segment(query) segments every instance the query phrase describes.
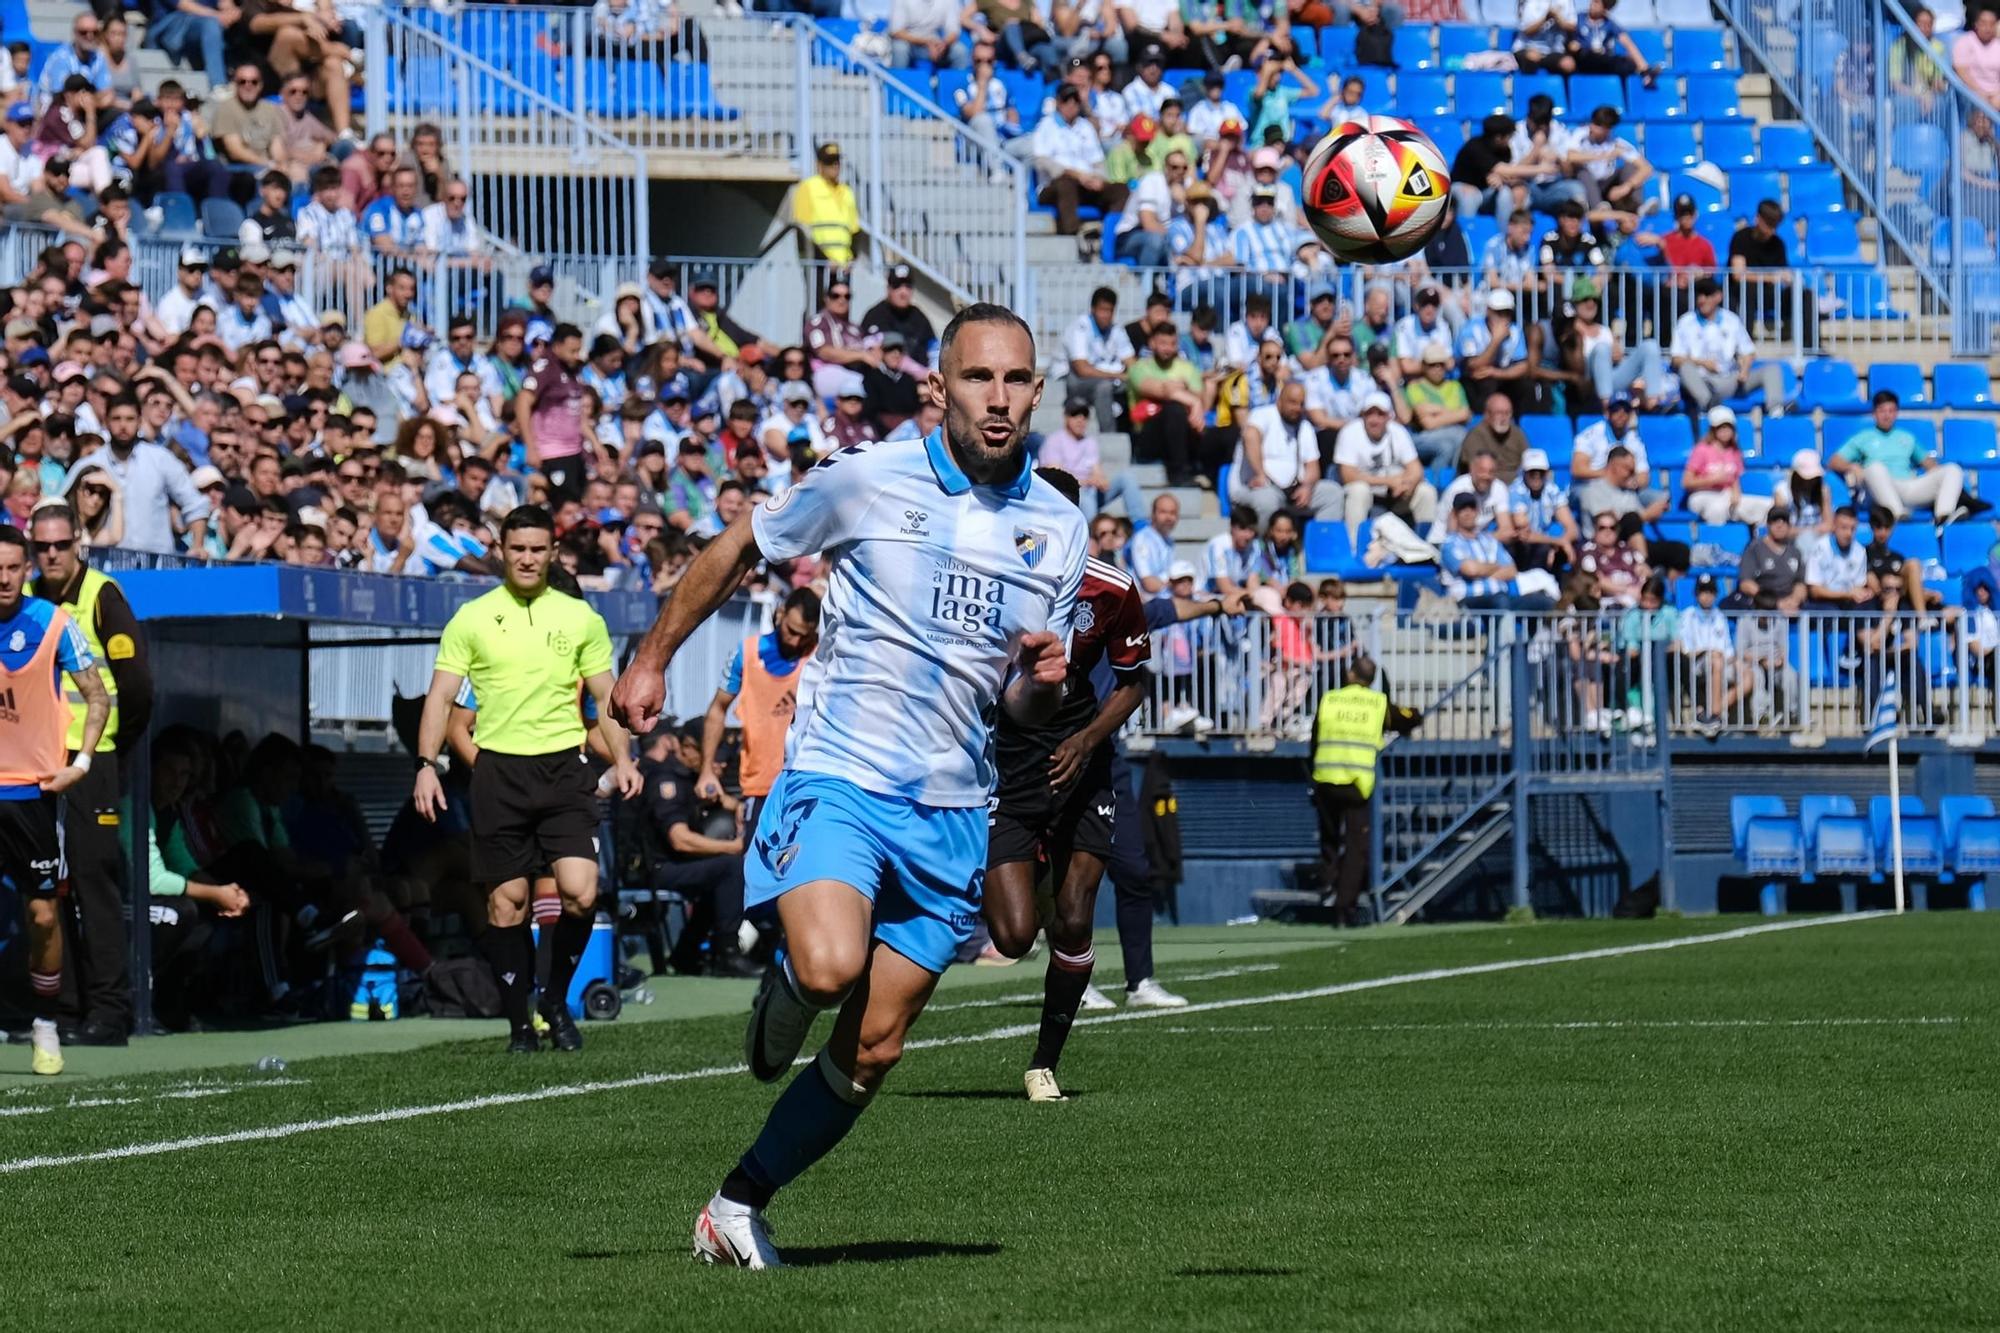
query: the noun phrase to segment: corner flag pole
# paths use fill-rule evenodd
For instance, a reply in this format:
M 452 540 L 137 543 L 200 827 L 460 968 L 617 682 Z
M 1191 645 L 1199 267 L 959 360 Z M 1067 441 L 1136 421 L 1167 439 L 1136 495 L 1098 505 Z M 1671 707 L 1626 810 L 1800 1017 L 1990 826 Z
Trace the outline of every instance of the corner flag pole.
M 1902 827 L 1900 803 L 1899 730 L 1900 697 L 1897 673 L 1893 670 L 1886 673 L 1875 706 L 1871 729 L 1864 746 L 1864 755 L 1886 741 L 1888 748 L 1889 782 L 1891 801 L 1891 849 L 1895 912 L 1900 915 L 1905 909 Z

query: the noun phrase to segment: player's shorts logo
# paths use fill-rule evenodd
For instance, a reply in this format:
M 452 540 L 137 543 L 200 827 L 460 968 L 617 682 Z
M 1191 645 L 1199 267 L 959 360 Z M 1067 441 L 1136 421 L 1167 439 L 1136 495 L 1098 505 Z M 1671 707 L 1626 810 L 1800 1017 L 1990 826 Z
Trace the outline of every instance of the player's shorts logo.
M 1035 530 L 1016 529 L 1014 535 L 1017 552 L 1029 569 L 1036 568 L 1047 553 L 1048 541 L 1048 534 Z
M 1099 817 L 1109 819 L 1114 817 L 1115 810 L 1113 805 L 1105 804 L 1101 804 L 1096 807 L 1096 812 Z

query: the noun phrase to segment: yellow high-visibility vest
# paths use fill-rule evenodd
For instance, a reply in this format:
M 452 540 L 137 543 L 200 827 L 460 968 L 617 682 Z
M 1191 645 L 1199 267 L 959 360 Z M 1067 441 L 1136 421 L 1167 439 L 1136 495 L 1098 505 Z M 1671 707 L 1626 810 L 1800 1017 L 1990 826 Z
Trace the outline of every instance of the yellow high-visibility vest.
M 104 588 L 114 583 L 109 577 L 93 568 L 86 567 L 72 601 L 61 602 L 86 639 L 99 668 L 99 675 L 110 697 L 110 713 L 97 747 L 97 754 L 114 751 L 119 725 L 118 692 L 110 667 L 111 656 L 102 640 L 95 620 L 96 604 Z M 72 753 L 81 747 L 87 707 L 85 697 L 69 673 L 63 673 L 63 691 L 71 713 L 65 743 Z M 118 644 L 120 660 L 132 656 L 132 644 Z
M 1352 784 L 1364 799 L 1372 796 L 1376 778 L 1376 757 L 1383 745 L 1383 726 L 1389 701 L 1385 695 L 1365 686 L 1352 684 L 1323 694 L 1318 707 L 1312 780 L 1317 784 Z

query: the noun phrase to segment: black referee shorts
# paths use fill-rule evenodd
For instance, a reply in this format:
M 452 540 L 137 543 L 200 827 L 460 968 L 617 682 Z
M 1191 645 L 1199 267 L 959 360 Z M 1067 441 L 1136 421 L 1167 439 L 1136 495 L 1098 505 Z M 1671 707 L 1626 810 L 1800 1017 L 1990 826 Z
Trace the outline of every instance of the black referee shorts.
M 595 777 L 583 755 L 575 749 L 531 757 L 486 751 L 481 752 L 470 781 L 471 873 L 474 882 L 487 886 L 529 877 L 563 857 L 597 860 L 599 816 Z
M 53 896 L 66 872 L 62 842 L 62 797 L 45 794 L 22 800 L 0 800 L 0 872 L 12 881 L 17 893 L 27 896 Z
M 1065 868 L 1071 856 L 1080 853 L 1108 861 L 1113 844 L 1115 804 L 1108 764 L 1093 757 L 1078 780 L 1066 791 L 1029 783 L 1003 787 L 989 816 L 988 868 L 1036 860 L 1045 854 L 1052 867 Z

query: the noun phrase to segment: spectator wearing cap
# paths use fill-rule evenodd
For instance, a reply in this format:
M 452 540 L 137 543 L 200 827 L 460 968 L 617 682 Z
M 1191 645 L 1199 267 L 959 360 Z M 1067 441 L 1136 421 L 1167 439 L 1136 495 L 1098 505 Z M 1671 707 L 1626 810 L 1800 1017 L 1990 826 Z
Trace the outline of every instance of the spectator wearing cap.
M 862 227 L 853 190 L 840 179 L 842 160 L 839 144 L 825 141 L 816 149 L 816 171 L 793 187 L 792 218 L 812 243 L 818 257 L 840 267 L 853 263 L 855 239 Z
M 857 376 L 865 392 L 863 416 L 873 431 L 872 439 L 884 439 L 899 426 L 916 415 L 921 400 L 919 375 L 909 364 L 903 336 L 899 331 L 881 333 L 879 345 L 880 365 L 865 364 Z
M 1397 321 L 1392 332 L 1391 344 L 1399 375 L 1405 379 L 1413 379 L 1422 374 L 1422 354 L 1427 347 L 1436 346 L 1451 354 L 1453 345 L 1453 334 L 1449 325 L 1442 317 L 1442 295 L 1434 284 L 1426 283 L 1416 291 L 1412 312 Z
M 1887 509 L 1900 522 L 1915 510 L 1929 508 L 1938 527 L 1992 508 L 1989 503 L 1965 498 L 1963 469 L 1957 464 L 1944 462 L 1921 449 L 1912 433 L 1897 424 L 1901 401 L 1894 391 L 1884 389 L 1873 395 L 1871 425 L 1853 434 L 1834 454 L 1829 465 L 1857 491 L 1866 493 L 1871 504 Z
M 1062 353 L 1067 372 L 1064 384 L 1065 397 L 1090 400 L 1096 410 L 1099 428 L 1106 431 L 1118 430 L 1119 406 L 1118 393 L 1137 354 L 1125 330 L 1116 322 L 1117 294 L 1111 287 L 1100 287 L 1092 293 L 1090 309 L 1079 316 L 1062 337 Z
M 713 511 L 717 488 L 706 449 L 699 440 L 688 438 L 680 441 L 675 451 L 675 463 L 668 475 L 662 501 L 670 526 L 688 531 L 701 523 Z
M 728 359 L 753 346 L 765 357 L 777 356 L 781 350 L 778 345 L 737 322 L 722 308 L 717 274 L 711 267 L 695 270 L 690 282 L 689 304 L 696 321 L 693 356 L 686 365 L 692 374 L 698 367 L 703 374 L 711 376 L 723 369 Z M 699 393 L 706 386 L 698 374 L 692 391 Z
M 1160 120 L 1163 102 L 1170 98 L 1178 99 L 1178 89 L 1164 81 L 1164 53 L 1157 39 L 1140 37 L 1141 30 L 1135 28 L 1133 6 L 1129 3 L 1116 8 L 1126 35 L 1138 52 L 1134 76 L 1120 92 L 1130 116 L 1146 115 Z M 1150 11 L 1148 17 L 1178 26 L 1180 22 L 1178 0 L 1144 0 L 1140 7 Z M 1178 46 L 1186 46 L 1186 34 L 1182 29 Z
M 259 206 L 246 216 L 238 231 L 238 246 L 248 246 L 255 243 L 269 248 L 295 239 L 297 232 L 291 209 L 292 182 L 284 172 L 271 171 L 263 174 L 258 181 Z
M 1543 593 L 1521 594 L 1516 582 L 1519 571 L 1495 534 L 1482 528 L 1482 498 L 1469 492 L 1460 492 L 1451 503 L 1449 528 L 1439 545 L 1440 580 L 1447 596 L 1466 610 L 1501 610 L 1525 612 L 1549 610 L 1554 600 Z
M 1704 573 L 1695 580 L 1695 606 L 1681 611 L 1672 649 L 1683 661 L 1683 677 L 1694 690 L 1696 705 L 1696 726 L 1713 740 L 1748 686 L 1747 678 L 1740 673 L 1732 682 L 1726 666 L 1733 650 L 1728 619 L 1717 605 L 1718 584 L 1713 576 Z
M 888 22 L 892 66 L 906 69 L 919 60 L 932 67 L 962 69 L 969 65 L 969 51 L 959 40 L 961 29 L 960 7 L 955 0 L 892 0 Z
M 1230 255 L 1249 276 L 1251 291 L 1265 296 L 1275 309 L 1290 308 L 1291 265 L 1298 230 L 1279 221 L 1276 214 L 1277 200 L 1275 191 L 1254 187 L 1250 192 L 1250 220 L 1231 231 Z
M 1818 328 L 1817 297 L 1812 285 L 1793 268 L 1780 228 L 1786 215 L 1776 200 L 1765 199 L 1758 203 L 1752 220 L 1731 235 L 1727 258 L 1730 275 L 1729 303 L 1759 325 L 1777 324 L 1782 338 L 1791 339 L 1795 326 L 1815 336 Z
M 396 355 L 384 364 L 383 375 L 395 395 L 396 404 L 394 425 L 398 427 L 412 417 L 427 414 L 432 405 L 424 385 L 423 363 L 435 341 L 426 329 L 413 323 L 405 327 Z
M 1617 397 L 1645 397 L 1647 401 L 1657 401 L 1667 388 L 1662 352 L 1656 339 L 1644 336 L 1629 347 L 1601 321 L 1602 302 L 1598 283 L 1591 277 L 1579 275 L 1573 279 L 1569 293 L 1572 311 L 1571 336 L 1596 401 L 1603 404 Z
M 1203 97 L 1187 110 L 1188 131 L 1206 154 L 1219 141 L 1221 126 L 1230 119 L 1247 126 L 1248 118 L 1244 111 L 1224 97 L 1225 79 L 1219 68 L 1211 68 L 1203 78 Z M 1230 41 L 1247 40 L 1243 34 L 1227 31 L 1230 22 L 1218 16 L 1195 21 L 1191 27 L 1198 30 L 1198 35 L 1205 35 L 1210 30 Z M 1209 49 L 1217 44 L 1204 40 L 1202 44 L 1204 58 L 1215 60 L 1219 58 Z
M 908 264 L 895 264 L 887 269 L 885 296 L 865 312 L 860 322 L 864 337 L 883 338 L 892 333 L 900 335 L 903 341 L 904 362 L 907 369 L 917 373 L 927 373 L 931 365 L 931 355 L 936 339 L 935 330 L 927 315 L 915 305 L 915 273 Z
M 1633 141 L 1616 133 L 1622 117 L 1616 107 L 1605 105 L 1594 109 L 1584 130 L 1569 141 L 1567 162 L 1584 189 L 1586 207 L 1593 210 L 1605 207 L 1636 217 L 1646 183 L 1656 174 Z
M 1136 517 L 1144 512 L 1144 496 L 1135 478 L 1128 472 L 1109 478 L 1103 467 L 1099 443 L 1090 429 L 1091 403 L 1083 397 L 1073 397 L 1064 402 L 1063 425 L 1044 437 L 1036 458 L 1040 465 L 1064 471 L 1078 480 L 1081 492 L 1080 504 L 1088 518 L 1093 517 L 1112 499 L 1122 500 L 1126 515 Z
M 844 449 L 879 439 L 882 434 L 866 416 L 867 389 L 862 374 L 846 370 L 834 387 L 835 411 L 823 422 L 823 431 L 834 443 L 835 449 Z
M 1507 488 L 1507 507 L 1512 519 L 1513 541 L 1509 549 L 1518 568 L 1558 573 L 1576 561 L 1580 538 L 1567 490 L 1554 479 L 1546 452 L 1532 447 L 1521 453 L 1519 474 Z
M 1712 277 L 1702 277 L 1693 285 L 1694 308 L 1682 314 L 1674 325 L 1669 361 L 1679 377 L 1690 410 L 1701 412 L 1750 388 L 1754 377 L 1764 390 L 1764 409 L 1767 420 L 1783 416 L 1784 398 L 1782 375 L 1774 363 L 1755 369 L 1755 347 L 1740 317 L 1723 306 L 1723 285 Z
M 374 252 L 384 256 L 409 256 L 425 248 L 425 221 L 419 198 L 420 176 L 415 167 L 398 166 L 390 176 L 388 192 L 372 201 L 360 214 L 360 226 Z
M 1334 462 L 1344 493 L 1344 517 L 1351 541 L 1358 538 L 1360 526 L 1374 514 L 1392 513 L 1414 528 L 1431 523 L 1437 508 L 1437 492 L 1424 477 L 1424 470 L 1409 431 L 1394 418 L 1392 405 L 1386 393 L 1376 390 L 1361 402 L 1360 417 L 1341 428 L 1334 447 Z
M 767 457 L 773 464 L 784 464 L 792 455 L 791 443 L 795 432 L 804 431 L 803 443 L 816 458 L 831 451 L 833 444 L 825 435 L 817 412 L 817 397 L 811 385 L 801 381 L 787 381 L 779 387 L 777 411 L 758 426 L 757 435 Z
M 1170 319 L 1152 326 L 1147 356 L 1134 360 L 1126 375 L 1131 417 L 1137 428 L 1136 444 L 1139 456 L 1165 463 L 1169 486 L 1193 485 L 1197 474 L 1200 437 L 1206 409 L 1203 376 L 1193 363 L 1179 354 L 1179 331 Z
M 1057 234 L 1076 235 L 1081 226 L 1077 210 L 1086 203 L 1106 214 L 1122 212 L 1128 193 L 1127 187 L 1105 177 L 1103 148 L 1094 124 L 1083 114 L 1083 97 L 1074 85 L 1063 84 L 1056 93 L 1055 114 L 1042 117 L 1033 135 L 1032 158 L 1043 183 L 1037 198 L 1057 210 Z
M 138 402 L 128 395 L 111 400 L 104 411 L 107 442 L 75 461 L 76 471 L 91 465 L 101 467 L 116 480 L 124 498 L 125 528 L 124 547 L 168 555 L 175 550 L 174 516 L 177 512 L 190 549 L 200 548 L 210 511 L 209 500 L 193 486 L 189 471 L 168 449 L 139 442 L 140 412 Z
M 1469 396 L 1482 402 L 1496 392 L 1505 394 L 1513 401 L 1517 412 L 1523 409 L 1531 388 L 1531 364 L 1526 341 L 1515 316 L 1515 295 L 1502 287 L 1487 291 L 1482 319 L 1467 320 L 1457 339 L 1457 353 Z
M 852 285 L 848 275 L 836 272 L 828 283 L 822 308 L 805 323 L 802 339 L 812 358 L 813 384 L 822 399 L 831 399 L 849 371 L 858 373 L 860 366 L 879 362 L 879 353 L 867 344 L 859 327 L 851 319 Z
M 1403 389 L 1413 415 L 1413 440 L 1418 454 L 1427 466 L 1456 467 L 1472 417 L 1465 387 L 1459 381 L 1448 378 L 1454 364 L 1450 352 L 1433 342 L 1425 346 L 1421 354 L 1422 374 L 1408 383 Z
M 0 137 L 0 206 L 11 206 L 22 203 L 42 176 L 38 161 L 31 147 L 35 118 L 32 108 L 26 103 L 16 103 L 6 108 L 4 118 L 0 118 L 0 128 L 4 128 L 4 137 Z
M 402 349 L 404 330 L 415 321 L 416 277 L 410 270 L 400 267 L 391 270 L 384 281 L 383 299 L 365 311 L 361 336 L 368 349 L 378 361 L 386 363 L 396 357 Z
M 339 409 L 351 417 L 362 409 L 372 414 L 373 422 L 368 434 L 376 445 L 387 445 L 393 441 L 399 422 L 401 402 L 383 372 L 381 364 L 367 346 L 359 341 L 343 345 L 339 359 L 342 372 Z
M 1806 556 L 1794 538 L 1792 511 L 1780 504 L 1773 506 L 1765 518 L 1765 534 L 1748 544 L 1739 562 L 1737 586 L 1722 604 L 1728 610 L 1777 610 L 1793 615 L 1803 606 L 1808 593 Z
M 1244 422 L 1229 481 L 1228 499 L 1233 506 L 1246 506 L 1254 512 L 1259 528 L 1269 523 L 1273 515 L 1289 507 L 1329 522 L 1345 514 L 1342 487 L 1321 477 L 1320 447 L 1315 427 L 1308 417 L 1306 385 L 1296 380 L 1280 386 L 1275 401 L 1252 411 Z
M 1705 524 L 1740 522 L 1756 527 L 1762 524 L 1773 504 L 1771 497 L 1744 494 L 1741 483 L 1745 466 L 1739 443 L 1735 413 L 1725 405 L 1716 405 L 1707 414 L 1708 432 L 1694 447 L 1682 477 L 1687 506 Z
M 1230 218 L 1232 225 L 1238 225 L 1250 216 L 1251 193 L 1268 190 L 1274 197 L 1274 217 L 1276 221 L 1293 229 L 1295 241 L 1309 234 L 1304 232 L 1304 216 L 1296 193 L 1288 182 L 1280 178 L 1286 160 L 1283 153 L 1275 147 L 1263 146 L 1250 153 L 1251 191 L 1240 194 L 1231 206 L 1235 209 Z
M 1692 195 L 1682 193 L 1672 200 L 1673 227 L 1664 234 L 1640 230 L 1633 238 L 1637 245 L 1657 247 L 1663 261 L 1673 272 L 1675 290 L 1685 291 L 1697 275 L 1712 272 L 1719 265 L 1711 242 L 1696 229 L 1699 211 Z M 1674 314 L 1686 304 L 1683 299 Z

